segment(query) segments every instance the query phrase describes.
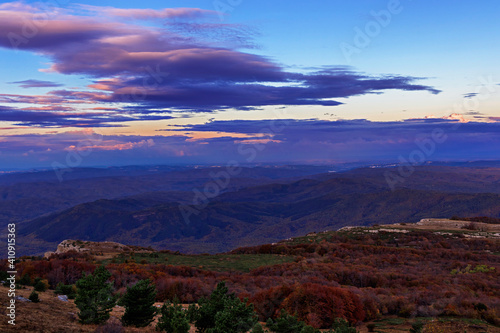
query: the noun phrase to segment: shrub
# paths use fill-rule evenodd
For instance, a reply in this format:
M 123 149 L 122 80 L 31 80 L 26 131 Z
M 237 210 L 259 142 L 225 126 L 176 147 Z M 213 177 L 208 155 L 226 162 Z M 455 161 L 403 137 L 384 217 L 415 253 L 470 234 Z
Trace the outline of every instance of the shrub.
M 59 295 L 65 295 L 70 299 L 74 299 L 76 296 L 76 292 L 77 290 L 75 285 L 64 285 L 61 281 L 56 287 L 56 288 L 54 292 Z
M 95 333 L 124 333 L 125 331 L 120 321 L 116 319 L 112 319 L 100 326 L 93 332 Z
M 32 283 L 32 282 L 31 278 L 29 274 L 24 274 L 18 282 L 21 285 L 31 285 Z
M 414 304 L 408 303 L 403 305 L 402 306 L 398 314 L 401 317 L 409 318 L 409 317 L 413 316 L 416 311 L 416 307 Z
M 29 300 L 34 303 L 38 303 L 40 300 L 39 301 L 39 296 L 37 292 L 34 289 L 31 294 L 29 296 Z
M 156 296 L 156 289 L 150 280 L 141 280 L 132 287 L 128 287 L 126 292 L 121 301 L 121 302 L 125 308 L 125 312 L 122 318 L 122 323 L 126 326 L 145 327 L 149 325 L 153 320 L 157 310 L 154 304 Z
M 43 292 L 47 290 L 49 285 L 48 281 L 45 279 L 39 279 L 34 285 L 34 289 L 39 292 Z
M 421 333 L 423 331 L 424 323 L 420 321 L 417 321 L 413 323 L 411 329 L 410 328 L 410 333 Z
M 489 309 L 487 310 L 482 312 L 481 315 L 482 318 L 489 323 L 493 325 L 500 326 L 500 319 L 497 314 L 495 310 L 496 309 Z
M 349 323 L 344 319 L 342 318 L 336 318 L 332 326 L 333 330 L 334 333 L 355 333 L 357 332 L 355 328 L 354 327 L 350 327 Z
M 488 308 L 485 304 L 481 303 L 477 303 L 475 304 L 474 305 L 474 309 L 477 311 L 484 311 L 488 310 Z

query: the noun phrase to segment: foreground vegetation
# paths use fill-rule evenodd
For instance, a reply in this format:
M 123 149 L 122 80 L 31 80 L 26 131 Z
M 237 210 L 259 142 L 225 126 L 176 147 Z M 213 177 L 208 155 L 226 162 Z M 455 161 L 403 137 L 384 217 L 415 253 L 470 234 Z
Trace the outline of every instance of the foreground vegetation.
M 263 328 L 279 332 L 281 321 L 294 326 L 299 330 L 333 329 L 340 319 L 347 321 L 343 329 L 364 329 L 382 332 L 394 326 L 405 326 L 407 330 L 418 329 L 415 318 L 422 318 L 422 326 L 430 333 L 432 327 L 451 323 L 457 327 L 466 327 L 468 332 L 495 331 L 500 324 L 500 243 L 498 238 L 474 238 L 467 229 L 462 233 L 411 229 L 411 225 L 407 230 L 401 227 L 392 229 L 385 227 L 361 228 L 316 234 L 275 244 L 241 248 L 220 256 L 185 256 L 155 252 L 147 254 L 129 253 L 105 262 L 114 297 L 123 298 L 129 288 L 148 278 L 154 285 L 156 301 L 168 304 L 161 312 L 175 318 L 179 304 L 170 302 L 176 299 L 182 304 L 193 304 L 192 308 L 201 307 L 224 280 L 228 295 L 234 294 L 232 309 L 241 306 L 240 314 L 245 312 L 248 306 L 252 308 L 251 316 L 260 321 Z M 47 284 L 49 288 L 70 291 L 79 280 L 95 271 L 100 264 L 85 254 L 68 253 L 45 258 L 23 258 L 17 265 L 19 284 Z M 257 261 L 260 256 L 265 260 L 287 260 L 281 263 L 253 268 L 250 261 Z M 229 262 L 233 256 L 238 257 L 242 266 L 236 269 Z M 187 266 L 172 266 L 173 257 L 186 262 Z M 253 319 L 243 326 L 248 330 L 251 323 L 258 330 Z M 188 320 L 196 327 L 196 313 Z M 244 258 L 253 258 L 246 263 Z

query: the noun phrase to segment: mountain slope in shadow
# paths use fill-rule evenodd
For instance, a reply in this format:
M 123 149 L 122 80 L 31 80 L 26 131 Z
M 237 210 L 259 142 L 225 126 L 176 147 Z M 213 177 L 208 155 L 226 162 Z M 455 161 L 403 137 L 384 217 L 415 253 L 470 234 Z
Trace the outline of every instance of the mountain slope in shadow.
M 23 225 L 19 231 L 23 253 L 39 253 L 52 248 L 63 239 L 76 239 L 98 241 L 114 241 L 133 245 L 150 246 L 191 253 L 228 251 L 236 247 L 274 242 L 283 238 L 299 236 L 312 231 L 332 230 L 349 225 L 368 225 L 379 223 L 415 222 L 426 217 L 475 216 L 484 215 L 500 217 L 500 193 L 482 193 L 482 190 L 490 190 L 500 176 L 499 170 L 467 169 L 461 179 L 449 172 L 463 168 L 433 167 L 428 170 L 423 168 L 404 184 L 408 187 L 391 191 L 383 181 L 383 170 L 364 169 L 336 175 L 320 175 L 287 183 L 269 184 L 243 188 L 219 195 L 204 206 L 189 205 L 193 194 L 188 192 L 155 192 L 114 200 L 100 200 L 75 206 L 64 211 L 35 219 Z M 156 196 L 162 196 L 161 202 L 154 200 Z M 191 212 L 188 219 L 185 212 Z

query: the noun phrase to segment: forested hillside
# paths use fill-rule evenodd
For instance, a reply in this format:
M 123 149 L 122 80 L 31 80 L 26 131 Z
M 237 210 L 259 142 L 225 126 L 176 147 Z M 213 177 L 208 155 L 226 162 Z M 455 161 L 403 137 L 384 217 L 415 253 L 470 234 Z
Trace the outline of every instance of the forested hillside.
M 365 228 L 354 228 L 308 235 L 271 244 L 241 248 L 220 255 L 190 255 L 144 248 L 117 250 L 115 254 L 104 253 L 100 250 L 54 254 L 48 259 L 23 257 L 17 265 L 19 284 L 44 278 L 50 288 L 56 288 L 59 284 L 72 285 L 86 273 L 91 272 L 102 262 L 112 274 L 111 282 L 116 293 L 123 293 L 126 287 L 142 279 L 152 279 L 157 291 L 156 301 L 163 302 L 177 298 L 183 303 L 194 303 L 210 294 L 218 282 L 225 281 L 230 291 L 254 304 L 255 313 L 263 323 L 269 318 L 276 319 L 283 309 L 315 328 L 331 328 L 335 318 L 343 318 L 359 329 L 365 330 L 369 323 L 383 332 L 389 321 L 402 328 L 407 327 L 418 319 L 430 327 L 452 322 L 454 329 L 462 328 L 472 332 L 498 330 L 494 325 L 500 325 L 500 240 L 498 232 L 459 227 L 453 220 L 447 225 L 442 221 L 433 228 L 432 220 L 427 223 L 388 225 Z M 85 242 L 76 241 L 76 246 L 85 248 Z M 30 317 L 19 320 L 25 323 Z
M 150 186 L 170 186 L 171 191 L 154 191 L 116 199 L 102 199 L 77 205 L 63 211 L 43 216 L 20 224 L 21 249 L 24 254 L 42 253 L 49 250 L 65 239 L 79 239 L 93 241 L 112 241 L 141 246 L 150 246 L 189 253 L 214 253 L 228 251 L 237 247 L 276 242 L 283 238 L 299 236 L 312 231 L 335 230 L 344 226 L 383 223 L 416 222 L 425 217 L 480 216 L 500 217 L 500 169 L 488 168 L 467 168 L 430 166 L 418 168 L 394 189 L 390 189 L 385 176 L 387 172 L 397 172 L 397 168 L 377 168 L 359 169 L 338 173 L 329 173 L 277 179 L 277 169 L 245 169 L 237 178 L 225 180 L 226 187 L 216 187 L 217 195 L 204 196 L 205 188 L 212 188 L 217 182 L 204 177 L 214 170 L 187 171 L 168 173 L 164 182 L 153 183 L 160 177 L 156 175 L 138 188 Z M 283 175 L 294 175 L 311 170 L 286 170 Z M 145 178 L 132 178 L 130 184 L 137 184 Z

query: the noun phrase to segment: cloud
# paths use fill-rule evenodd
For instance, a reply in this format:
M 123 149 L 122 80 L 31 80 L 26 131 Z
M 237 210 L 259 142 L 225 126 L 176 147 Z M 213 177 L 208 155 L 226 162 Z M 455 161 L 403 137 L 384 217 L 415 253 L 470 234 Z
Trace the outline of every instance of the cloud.
M 102 165 L 188 163 L 198 164 L 203 163 L 224 164 L 233 159 L 241 163 L 331 163 L 364 161 L 393 163 L 398 161 L 400 156 L 407 158 L 412 152 L 422 150 L 422 144 L 426 147 L 425 159 L 431 161 L 497 159 L 500 142 L 500 119 L 492 122 L 475 122 L 461 123 L 457 120 L 439 119 L 412 119 L 390 122 L 372 122 L 364 119 L 333 121 L 310 119 L 304 120 L 282 119 L 277 120 L 238 120 L 218 121 L 182 126 L 170 126 L 166 135 L 149 136 L 127 135 L 100 135 L 89 129 L 51 134 L 32 134 L 0 136 L 0 149 L 7 165 L 14 165 L 15 160 L 21 165 L 37 165 L 38 158 L 44 157 L 49 161 L 64 161 L 68 153 L 80 153 L 84 158 L 83 165 Z M 444 139 L 439 142 L 433 141 L 432 136 L 437 130 Z M 21 155 L 28 152 L 27 156 Z
M 251 155 L 251 150 L 255 149 L 255 162 L 294 162 L 298 163 L 312 160 L 326 162 L 381 161 L 396 162 L 399 156 L 406 156 L 419 147 L 418 142 L 431 140 L 433 131 L 438 131 L 447 137 L 444 142 L 434 144 L 434 148 L 429 160 L 452 159 L 460 160 L 467 159 L 489 159 L 498 157 L 496 149 L 500 143 L 500 123 L 471 122 L 461 123 L 458 119 L 434 119 L 413 119 L 391 122 L 374 122 L 361 119 L 332 121 L 312 119 L 306 120 L 285 119 L 273 120 L 247 120 L 215 121 L 187 126 L 170 126 L 170 131 L 194 134 L 216 132 L 227 133 L 226 137 L 210 138 L 204 139 L 206 152 L 216 154 L 217 150 L 224 151 L 227 156 L 230 151 L 236 152 L 230 157 L 245 162 Z M 270 141 L 264 145 L 247 145 L 252 139 L 261 140 L 263 135 Z M 244 133 L 249 135 L 244 138 L 231 138 L 231 133 Z
M 29 80 L 18 81 L 14 82 L 9 82 L 9 84 L 18 84 L 20 87 L 25 88 L 30 88 L 49 87 L 59 87 L 64 85 L 56 83 L 49 81 L 37 80 L 33 79 L 29 79 Z
M 463 97 L 467 99 L 468 98 L 472 98 L 477 96 L 479 94 L 477 93 L 465 93 L 467 94 L 463 94 Z
M 150 137 L 131 135 L 102 135 L 91 129 L 84 129 L 46 134 L 32 134 L 28 133 L 17 135 L 0 135 L 0 149 L 3 158 L 2 169 L 6 170 L 12 168 L 44 167 L 51 168 L 54 162 L 58 167 L 67 165 L 69 157 L 74 163 L 75 157 L 78 161 L 78 166 L 89 166 L 102 165 L 108 163 L 112 165 L 135 164 L 154 164 L 174 162 L 179 162 L 180 152 L 186 143 L 186 137 L 180 135 L 165 137 L 158 136 Z M 195 147 L 190 147 L 190 152 L 185 153 L 185 157 L 189 158 L 189 154 L 195 151 Z M 76 167 L 72 163 L 70 167 Z
M 475 116 L 482 115 L 484 114 L 478 111 L 469 111 L 463 114 L 468 115 L 470 115 Z
M 36 104 L 44 100 L 48 105 L 57 101 L 61 103 L 131 103 L 139 110 L 169 109 L 194 113 L 233 108 L 239 110 L 268 106 L 295 105 L 337 106 L 345 102 L 338 99 L 367 94 L 377 94 L 388 90 L 425 91 L 435 94 L 440 90 L 419 83 L 423 78 L 395 75 L 371 75 L 343 67 L 323 67 L 305 73 L 294 72 L 264 56 L 241 51 L 252 44 L 250 29 L 237 25 L 210 22 L 215 12 L 192 8 L 179 8 L 158 10 L 142 9 L 120 9 L 109 7 L 83 6 L 91 14 L 79 15 L 69 9 L 46 12 L 41 6 L 13 3 L 0 6 L 0 47 L 34 52 L 49 58 L 52 63 L 44 71 L 72 75 L 82 75 L 93 79 L 93 84 L 78 90 L 55 90 L 44 96 L 0 96 L 0 102 L 18 103 L 32 99 Z M 151 21 L 141 25 L 129 20 L 116 21 L 116 17 L 128 17 Z M 26 21 L 34 28 L 33 33 L 26 36 Z M 158 19 L 168 19 L 166 25 L 158 24 Z
M 96 145 L 83 145 L 79 147 L 72 145 L 64 149 L 70 151 L 102 150 L 128 150 L 141 147 L 151 147 L 155 144 L 153 139 L 148 139 L 146 140 L 142 140 L 137 142 L 133 142 L 119 143 L 115 141 L 107 142 L 101 142 Z
M 10 122 L 15 125 L 22 126 L 47 127 L 116 127 L 125 126 L 120 123 L 125 123 L 133 121 L 149 121 L 169 119 L 175 118 L 172 116 L 157 112 L 156 114 L 140 114 L 132 112 L 125 112 L 115 109 L 111 111 L 106 110 L 102 111 L 82 112 L 77 111 L 71 112 L 63 108 L 57 112 L 57 106 L 47 108 L 52 112 L 44 110 L 46 108 L 23 108 L 23 109 L 1 106 L 0 104 L 0 121 Z
M 470 121 L 463 116 L 465 115 L 454 113 L 451 114 L 447 116 L 444 116 L 439 118 L 433 115 L 429 115 L 424 118 L 427 119 L 442 119 L 453 120 L 457 120 L 462 123 L 465 123 Z M 472 115 L 477 113 L 472 112 L 468 112 L 467 115 Z
M 150 9 L 129 9 L 109 7 L 103 7 L 87 5 L 81 5 L 80 3 L 79 7 L 83 9 L 99 15 L 116 16 L 126 18 L 131 18 L 143 20 L 152 19 L 194 19 L 218 15 L 218 12 L 210 10 L 206 10 L 197 8 L 167 8 L 158 10 Z

